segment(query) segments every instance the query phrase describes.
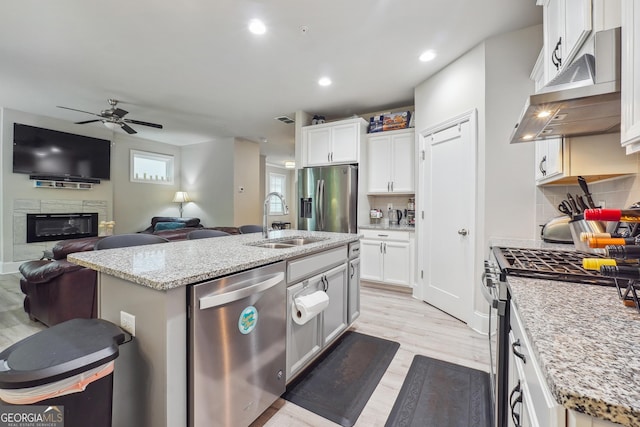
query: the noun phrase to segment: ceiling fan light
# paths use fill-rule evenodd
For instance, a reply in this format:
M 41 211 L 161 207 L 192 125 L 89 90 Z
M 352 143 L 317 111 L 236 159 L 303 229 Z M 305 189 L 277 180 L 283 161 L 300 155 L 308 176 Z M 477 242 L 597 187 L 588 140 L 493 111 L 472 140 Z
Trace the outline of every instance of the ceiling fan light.
M 104 126 L 112 130 L 115 130 L 121 127 L 121 126 L 119 123 L 107 121 L 103 121 Z

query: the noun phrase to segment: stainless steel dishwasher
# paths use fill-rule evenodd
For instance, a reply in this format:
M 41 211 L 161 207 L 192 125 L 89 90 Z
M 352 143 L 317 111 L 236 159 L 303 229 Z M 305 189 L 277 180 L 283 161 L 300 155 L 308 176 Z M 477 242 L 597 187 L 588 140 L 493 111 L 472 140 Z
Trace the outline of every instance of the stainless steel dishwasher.
M 286 307 L 285 262 L 273 264 L 190 287 L 188 299 L 189 319 L 189 423 L 191 427 L 227 426 L 240 427 L 249 425 L 285 391 L 286 335 Z

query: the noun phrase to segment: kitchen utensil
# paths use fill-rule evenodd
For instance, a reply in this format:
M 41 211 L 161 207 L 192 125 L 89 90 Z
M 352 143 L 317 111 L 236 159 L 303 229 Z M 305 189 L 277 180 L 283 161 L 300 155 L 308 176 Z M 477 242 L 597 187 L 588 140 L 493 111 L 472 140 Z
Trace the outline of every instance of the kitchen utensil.
M 397 220 L 399 224 L 400 221 L 403 217 L 403 212 L 400 210 L 396 210 L 397 216 Z
M 587 204 L 589 208 L 594 209 L 596 208 L 595 203 L 594 203 L 588 188 L 588 186 L 586 181 L 582 176 L 578 176 L 578 182 L 581 188 L 585 194 Z
M 565 200 L 563 200 L 558 206 L 558 210 L 562 213 L 568 216 L 572 216 L 573 214 L 571 207 L 567 201 Z
M 567 200 L 569 203 L 572 209 L 572 210 L 575 214 L 579 214 L 581 212 L 578 207 L 574 199 L 570 193 L 567 193 Z
M 573 242 L 576 250 L 580 252 L 595 254 L 605 254 L 605 249 L 601 248 L 590 248 L 587 242 L 581 241 L 580 236 L 582 232 L 599 233 L 603 233 L 607 230 L 603 222 L 597 221 L 589 221 L 584 219 L 583 215 L 577 215 L 568 223 Z
M 585 211 L 584 210 L 588 209 L 588 207 L 584 200 L 582 196 L 578 195 L 576 195 L 576 202 L 579 208 L 581 213 Z
M 565 243 L 569 244 L 574 242 L 568 224 L 572 217 L 570 216 L 563 216 L 554 218 L 550 220 L 542 227 L 541 234 L 542 239 L 546 242 L 555 243 Z

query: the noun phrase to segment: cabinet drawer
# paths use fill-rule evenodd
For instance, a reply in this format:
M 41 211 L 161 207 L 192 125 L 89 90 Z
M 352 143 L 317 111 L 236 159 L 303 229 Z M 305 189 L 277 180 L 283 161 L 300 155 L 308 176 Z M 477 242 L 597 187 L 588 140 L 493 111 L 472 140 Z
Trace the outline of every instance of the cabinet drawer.
M 365 239 L 390 240 L 409 241 L 410 237 L 410 231 L 384 230 L 386 229 L 360 229 L 361 233 Z
M 287 264 L 287 283 L 291 284 L 304 278 L 329 269 L 334 266 L 347 261 L 347 245 L 341 247 L 290 261 Z

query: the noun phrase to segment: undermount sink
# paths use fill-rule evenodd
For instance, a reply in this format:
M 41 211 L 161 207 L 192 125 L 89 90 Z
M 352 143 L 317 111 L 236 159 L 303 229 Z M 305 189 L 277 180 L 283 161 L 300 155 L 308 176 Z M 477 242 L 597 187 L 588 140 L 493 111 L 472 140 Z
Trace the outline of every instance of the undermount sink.
M 292 248 L 292 247 L 301 246 L 325 240 L 328 238 L 316 237 L 294 237 L 287 239 L 282 240 L 259 242 L 255 243 L 251 243 L 248 245 L 259 247 L 275 249 Z

